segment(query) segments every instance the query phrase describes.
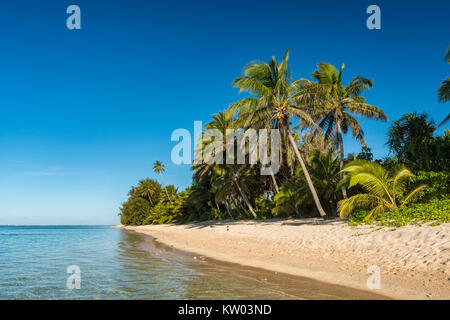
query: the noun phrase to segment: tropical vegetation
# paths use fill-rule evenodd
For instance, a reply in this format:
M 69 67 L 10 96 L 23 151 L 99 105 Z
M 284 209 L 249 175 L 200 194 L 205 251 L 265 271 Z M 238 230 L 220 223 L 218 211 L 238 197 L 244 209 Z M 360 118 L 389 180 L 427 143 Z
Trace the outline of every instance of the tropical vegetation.
M 450 99 L 450 77 L 445 78 L 447 79 L 442 80 L 441 84 L 438 90 L 439 102 L 440 102 L 444 103 L 449 101 Z M 450 63 L 450 46 L 447 46 L 446 52 L 445 55 L 445 60 L 447 60 L 447 63 Z M 446 117 L 440 124 L 440 126 L 450 120 L 450 112 Z
M 371 209 L 365 218 L 369 219 L 374 215 L 378 215 L 389 211 L 393 211 L 398 208 L 402 208 L 416 196 L 421 191 L 427 187 L 424 183 L 406 194 L 407 179 L 415 176 L 411 172 L 402 165 L 390 172 L 377 163 L 361 160 L 357 160 L 348 164 L 342 171 L 347 176 L 341 181 L 351 187 L 357 185 L 361 185 L 365 192 L 358 194 L 346 199 L 341 200 L 338 204 L 338 208 L 340 217 L 345 217 L 359 209 Z M 400 203 L 398 198 L 403 198 Z
M 266 175 L 260 175 L 261 164 L 249 164 L 251 149 L 245 146 L 245 164 L 226 161 L 201 161 L 192 165 L 192 185 L 180 192 L 172 185 L 164 185 L 163 176 L 166 166 L 160 161 L 156 161 L 153 168 L 160 181 L 148 178 L 141 181 L 129 191 L 128 198 L 120 208 L 121 223 L 135 225 L 230 219 L 266 219 L 276 217 L 314 217 L 344 219 L 351 225 L 363 223 L 394 226 L 428 223 L 437 224 L 450 221 L 450 129 L 442 135 L 437 134 L 438 127 L 428 115 L 415 112 L 404 114 L 389 126 L 386 143 L 390 154 L 382 159 L 375 159 L 371 149 L 367 144 L 361 119 L 365 118 L 374 121 L 387 121 L 387 116 L 382 107 L 369 104 L 363 94 L 374 85 L 374 80 L 356 75 L 350 82 L 344 84 L 344 63 L 339 69 L 327 62 L 319 62 L 309 77 L 294 79 L 289 64 L 289 50 L 280 61 L 273 57 L 268 62 L 254 61 L 245 66 L 242 74 L 233 80 L 232 86 L 245 94 L 244 98 L 231 104 L 213 116 L 204 129 L 214 129 L 225 137 L 228 129 L 278 129 L 280 149 L 267 152 L 279 152 L 280 161 L 277 169 Z M 203 155 L 215 150 L 227 150 L 227 141 L 204 135 L 194 150 Z M 345 154 L 344 136 L 349 133 L 361 144 L 361 151 L 357 154 Z M 447 80 L 443 81 L 439 90 L 439 102 L 446 103 L 449 97 Z M 440 125 L 445 125 L 446 118 Z

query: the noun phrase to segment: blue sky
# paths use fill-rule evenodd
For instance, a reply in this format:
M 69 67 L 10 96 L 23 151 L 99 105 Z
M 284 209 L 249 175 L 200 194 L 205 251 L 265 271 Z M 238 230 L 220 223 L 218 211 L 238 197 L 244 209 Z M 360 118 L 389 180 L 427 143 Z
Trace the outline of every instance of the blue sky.
M 176 166 L 170 162 L 170 152 L 175 143 L 170 141 L 171 132 L 179 127 L 193 130 L 193 120 L 208 121 L 211 115 L 241 97 L 231 86 L 232 80 L 240 74 L 244 65 L 254 59 L 267 60 L 273 55 L 280 58 L 288 47 L 291 51 L 290 60 L 295 78 L 309 77 L 317 62 L 324 61 L 338 65 L 345 62 L 345 82 L 357 75 L 373 78 L 375 87 L 365 94 L 368 102 L 382 108 L 393 121 L 403 113 L 412 111 L 427 112 L 439 123 L 449 111 L 449 105 L 438 104 L 436 94 L 439 82 L 449 74 L 450 69 L 443 58 L 450 28 L 449 1 L 304 1 L 185 1 L 39 1 L 7 0 L 0 2 L 0 103 L 2 111 L 0 122 L 0 224 L 118 224 L 118 207 L 126 198 L 129 188 L 141 178 L 154 176 L 151 163 L 161 159 L 167 166 L 165 181 L 183 189 L 191 183 L 191 173 L 187 165 Z M 386 155 L 385 139 L 389 123 L 362 121 L 368 143 L 377 158 Z M 81 7 L 81 30 L 67 30 L 66 25 L 66 7 L 75 3 Z M 381 7 L 381 30 L 367 30 L 365 10 L 372 3 Z M 358 152 L 361 147 L 349 137 L 345 140 L 346 152 Z

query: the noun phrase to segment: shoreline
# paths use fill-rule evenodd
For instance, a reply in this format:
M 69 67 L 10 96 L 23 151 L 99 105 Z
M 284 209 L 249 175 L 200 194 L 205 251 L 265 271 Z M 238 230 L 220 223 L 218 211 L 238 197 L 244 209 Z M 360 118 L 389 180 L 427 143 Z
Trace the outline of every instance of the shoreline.
M 210 274 L 212 268 L 216 272 L 227 273 L 235 277 L 253 279 L 248 285 L 257 284 L 255 283 L 264 284 L 268 292 L 275 292 L 282 295 L 287 299 L 300 300 L 319 300 L 323 299 L 338 300 L 360 299 L 361 300 L 383 300 L 391 298 L 379 294 L 375 292 L 370 292 L 327 283 L 313 279 L 268 270 L 216 259 L 210 257 L 179 249 L 165 244 L 159 241 L 149 234 L 128 230 L 125 231 L 139 234 L 144 237 L 145 241 L 142 247 L 151 253 L 168 260 L 180 263 L 198 272 L 203 273 Z
M 212 258 L 216 260 L 308 278 L 330 284 L 343 286 L 396 299 L 450 299 L 450 223 L 437 226 L 407 226 L 394 230 L 387 228 L 380 229 L 372 226 L 351 227 L 339 221 L 323 221 L 319 219 L 272 219 L 261 221 L 250 220 L 228 221 L 212 221 L 172 225 L 123 226 L 120 228 L 150 235 L 159 242 L 177 249 Z M 367 268 L 372 265 L 377 265 L 381 272 L 381 290 L 369 290 L 366 284 L 368 276 Z

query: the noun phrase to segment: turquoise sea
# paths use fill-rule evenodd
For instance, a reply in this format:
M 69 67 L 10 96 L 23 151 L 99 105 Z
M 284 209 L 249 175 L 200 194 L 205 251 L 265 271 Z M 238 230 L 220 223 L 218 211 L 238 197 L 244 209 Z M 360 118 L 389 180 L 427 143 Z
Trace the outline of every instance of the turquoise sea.
M 148 236 L 105 226 L 0 226 L 0 299 L 300 299 L 338 299 L 350 297 L 355 294 L 345 289 L 336 287 L 327 287 L 308 280 L 301 281 L 279 276 L 271 276 L 273 273 L 219 263 L 174 250 L 158 243 Z M 72 274 L 67 272 L 70 265 L 79 268 L 80 288 L 68 288 L 67 283 L 74 284 Z

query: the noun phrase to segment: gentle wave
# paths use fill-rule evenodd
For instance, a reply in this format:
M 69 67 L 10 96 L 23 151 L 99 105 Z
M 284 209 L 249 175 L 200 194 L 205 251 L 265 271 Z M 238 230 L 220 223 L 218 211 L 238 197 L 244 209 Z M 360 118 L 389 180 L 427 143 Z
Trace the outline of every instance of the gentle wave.
M 148 237 L 120 229 L 98 226 L 0 226 L 0 299 L 269 299 L 292 298 L 260 282 L 231 271 L 205 265 L 197 265 L 183 260 L 168 258 L 163 249 L 148 250 Z M 81 271 L 81 289 L 68 289 L 66 283 L 68 276 L 67 267 L 71 265 L 78 265 Z

